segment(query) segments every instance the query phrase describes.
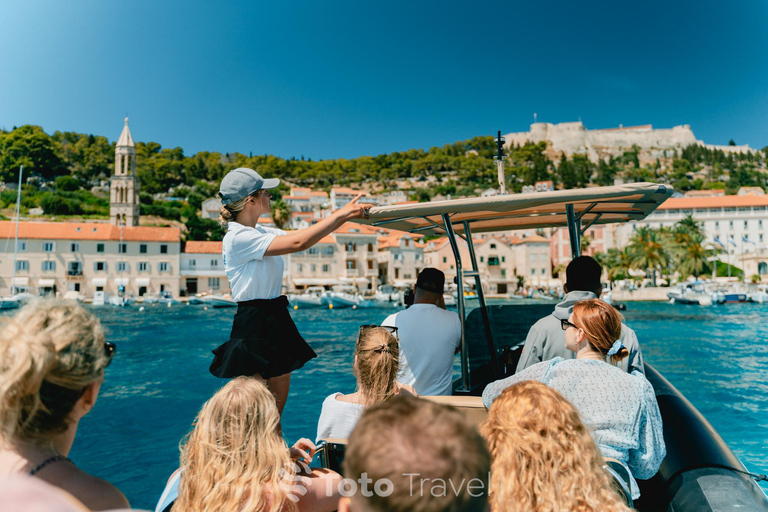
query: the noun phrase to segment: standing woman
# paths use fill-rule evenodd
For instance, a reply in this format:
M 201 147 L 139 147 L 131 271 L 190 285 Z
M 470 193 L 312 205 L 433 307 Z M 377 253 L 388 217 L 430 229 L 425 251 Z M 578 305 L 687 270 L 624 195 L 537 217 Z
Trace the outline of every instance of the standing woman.
M 280 185 L 278 179 L 264 179 L 252 169 L 238 168 L 229 172 L 221 182 L 219 194 L 223 204 L 220 220 L 227 225 L 228 230 L 223 240 L 224 267 L 230 282 L 233 297 L 238 306 L 229 340 L 214 350 L 215 356 L 210 368 L 211 374 L 224 378 L 243 376 L 256 376 L 265 380 L 268 388 L 275 395 L 280 415 L 284 409 L 290 386 L 290 374 L 316 355 L 300 334 L 289 314 L 287 297 L 280 294 L 284 266 L 282 255 L 306 250 L 337 229 L 346 221 L 356 218 L 367 218 L 371 205 L 358 204 L 359 195 L 342 208 L 308 228 L 287 233 L 281 230 L 257 225 L 262 214 L 270 213 L 270 190 Z

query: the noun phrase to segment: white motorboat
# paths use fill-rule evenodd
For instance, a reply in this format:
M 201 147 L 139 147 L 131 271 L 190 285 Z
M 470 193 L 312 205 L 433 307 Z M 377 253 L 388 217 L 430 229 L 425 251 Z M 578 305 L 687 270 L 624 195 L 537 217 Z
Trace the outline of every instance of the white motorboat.
M 768 303 L 768 285 L 759 285 L 756 291 L 748 293 L 748 301 L 758 303 Z
M 211 307 L 218 308 L 237 307 L 237 302 L 231 299 L 220 294 L 215 295 L 209 295 L 201 297 L 202 304 L 213 306 Z
M 331 292 L 325 294 L 322 298 L 324 304 L 331 308 L 346 308 L 354 306 L 357 307 L 361 303 L 362 298 L 352 286 L 344 285 L 338 285 L 333 287 Z
M 480 422 L 487 413 L 479 398 L 487 384 L 514 374 L 528 328 L 540 318 L 551 313 L 551 304 L 487 304 L 483 293 L 481 277 L 474 248 L 473 233 L 564 227 L 568 230 L 572 259 L 581 255 L 581 237 L 591 226 L 642 220 L 674 193 L 670 186 L 651 183 L 630 183 L 616 186 L 517 194 L 373 207 L 366 218 L 352 220 L 357 223 L 384 227 L 430 236 L 446 236 L 454 253 L 458 296 L 458 312 L 462 327 L 460 350 L 460 378 L 454 382 L 453 396 L 439 397 L 442 403 L 453 405 Z M 638 481 L 641 494 L 637 510 L 672 510 L 679 512 L 750 510 L 768 510 L 768 497 L 755 480 L 762 476 L 751 474 L 699 411 L 646 360 L 645 375 L 655 391 L 660 412 L 663 419 L 666 455 L 657 474 L 651 479 Z M 344 447 L 343 440 L 334 439 L 325 449 L 327 466 L 333 469 Z M 464 291 L 464 278 L 474 278 L 477 299 L 470 302 Z M 459 249 L 460 239 L 467 243 L 468 259 Z M 500 156 L 502 138 L 497 138 Z M 624 496 L 630 506 L 632 497 Z M 499 170 L 503 180 L 503 164 Z
M 385 284 L 386 285 L 380 285 L 378 286 L 376 294 L 374 295 L 374 299 L 380 302 L 396 302 L 401 300 L 401 292 L 393 286 Z
M 0 298 L 0 310 L 6 310 L 15 309 L 19 308 L 23 306 L 30 300 L 34 298 L 34 295 L 26 292 L 21 292 L 9 297 Z
M 97 306 L 101 306 L 105 305 L 110 304 L 110 296 L 108 292 L 104 291 L 94 291 L 94 296 L 92 301 L 92 305 Z
M 325 293 L 325 289 L 320 286 L 311 286 L 299 294 L 293 294 L 289 295 L 289 303 L 296 309 L 324 307 L 327 305 L 323 301 L 323 296 Z
M 689 305 L 693 304 L 698 305 L 711 305 L 713 300 L 709 293 L 705 290 L 703 283 L 697 281 L 695 282 L 687 282 L 678 284 L 676 288 L 667 293 L 667 295 L 671 303 L 676 303 Z
M 449 293 L 447 293 L 443 295 L 444 302 L 446 307 L 456 306 L 457 303 L 456 298 L 453 294 Z

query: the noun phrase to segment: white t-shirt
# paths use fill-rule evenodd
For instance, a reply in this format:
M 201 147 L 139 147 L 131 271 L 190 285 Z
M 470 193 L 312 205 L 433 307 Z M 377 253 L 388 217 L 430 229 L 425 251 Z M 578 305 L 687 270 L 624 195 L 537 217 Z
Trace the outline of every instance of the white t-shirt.
M 341 401 L 336 398 L 343 393 L 334 393 L 326 398 L 323 403 L 322 410 L 318 422 L 317 435 L 316 440 L 331 438 L 347 439 L 354 429 L 358 420 L 364 409 L 364 405 L 354 403 Z
M 405 310 L 389 316 L 381 325 L 397 327 L 400 344 L 400 370 L 398 381 L 413 386 L 419 395 L 429 396 L 440 395 L 451 395 L 452 391 L 453 361 L 456 348 L 460 345 L 461 333 L 461 325 L 457 313 L 447 311 L 432 304 L 416 304 Z
M 272 299 L 280 296 L 284 264 L 282 256 L 263 256 L 276 236 L 285 236 L 285 232 L 281 230 L 258 225 L 254 228 L 242 225 L 235 222 L 228 222 L 228 231 L 223 239 L 223 253 L 224 267 L 229 280 L 233 298 L 237 302 L 258 299 Z

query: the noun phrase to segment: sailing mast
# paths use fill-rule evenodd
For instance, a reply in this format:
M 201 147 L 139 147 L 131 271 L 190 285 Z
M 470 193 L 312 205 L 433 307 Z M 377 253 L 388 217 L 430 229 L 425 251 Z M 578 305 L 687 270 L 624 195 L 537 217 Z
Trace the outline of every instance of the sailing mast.
M 16 217 L 15 239 L 14 252 L 14 258 L 12 279 L 10 289 L 10 296 L 15 295 L 16 288 L 15 284 L 15 280 L 17 265 L 18 243 L 18 239 L 20 215 L 20 201 L 22 182 L 23 165 L 20 165 L 19 180 L 17 192 Z

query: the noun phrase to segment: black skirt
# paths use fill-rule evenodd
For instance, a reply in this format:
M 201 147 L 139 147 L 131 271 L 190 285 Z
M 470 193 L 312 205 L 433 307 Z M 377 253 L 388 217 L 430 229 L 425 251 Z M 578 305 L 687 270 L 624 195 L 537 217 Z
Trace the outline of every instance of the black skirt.
M 264 300 L 258 299 L 239 303 L 229 340 L 212 351 L 215 356 L 209 371 L 217 377 L 230 378 L 259 374 L 266 379 L 279 376 L 300 368 L 317 355 L 299 333 L 288 311 L 288 301 L 286 296 L 281 296 L 274 299 Z

